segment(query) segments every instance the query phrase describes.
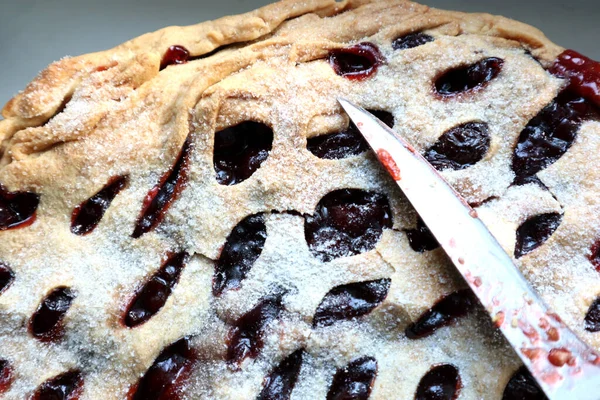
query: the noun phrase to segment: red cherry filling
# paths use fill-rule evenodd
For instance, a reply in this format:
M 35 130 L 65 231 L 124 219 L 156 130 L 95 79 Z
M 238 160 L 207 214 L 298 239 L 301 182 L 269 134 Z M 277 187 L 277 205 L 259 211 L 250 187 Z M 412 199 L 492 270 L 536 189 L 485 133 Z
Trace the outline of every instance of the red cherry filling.
M 437 93 L 443 96 L 451 96 L 481 88 L 499 74 L 502 68 L 504 62 L 501 58 L 490 57 L 470 65 L 458 67 L 450 70 L 444 73 L 435 80 L 435 88 Z
M 112 201 L 116 196 L 127 184 L 128 180 L 128 176 L 117 176 L 110 179 L 108 183 L 102 189 L 89 199 L 83 202 L 72 211 L 71 232 L 78 235 L 84 235 L 93 231 L 102 218 Z
M 293 389 L 296 383 L 302 365 L 303 349 L 299 349 L 292 353 L 273 369 L 269 375 L 265 378 L 262 390 L 256 400 L 289 400 Z
M 435 40 L 432 36 L 426 34 L 421 32 L 415 32 L 417 33 L 412 33 L 396 38 L 392 43 L 392 48 L 395 50 L 403 50 L 412 48 L 420 46 Z
M 502 400 L 547 400 L 547 398 L 535 380 L 530 373 L 525 367 L 522 367 L 516 371 L 509 381 L 503 393 Z
M 338 369 L 333 379 L 327 395 L 327 400 L 366 400 L 370 396 L 377 372 L 377 361 L 372 357 L 365 356 L 351 361 L 345 368 Z
M 409 339 L 417 339 L 429 336 L 442 327 L 452 324 L 457 318 L 465 316 L 473 307 L 474 301 L 471 291 L 465 289 L 449 294 L 436 303 L 433 307 L 421 315 L 417 321 L 409 325 L 404 332 Z
M 454 366 L 449 364 L 444 364 L 435 366 L 422 377 L 417 388 L 415 400 L 453 400 L 457 398 L 462 386 L 458 369 Z
M 387 199 L 381 194 L 354 189 L 341 189 L 328 194 L 320 200 L 313 215 L 305 217 L 305 237 L 312 255 L 325 262 L 341 257 L 354 255 L 372 250 L 379 239 L 384 228 L 390 228 L 392 224 L 391 211 Z
M 15 276 L 13 271 L 5 264 L 1 262 L 0 263 L 0 294 L 6 290 L 11 285 L 14 280 Z
M 352 319 L 369 313 L 383 301 L 387 295 L 391 281 L 390 279 L 382 279 L 373 281 L 359 282 L 338 286 L 330 290 L 325 296 L 317 308 L 313 320 L 313 326 L 328 326 L 338 321 Z
M 3 230 L 25 227 L 31 225 L 35 219 L 35 215 L 39 202 L 39 195 L 29 192 L 8 192 L 4 186 L 0 184 L 0 231 Z
M 181 386 L 188 377 L 196 359 L 197 355 L 191 346 L 190 340 L 187 336 L 173 343 L 164 349 L 155 360 L 151 366 L 140 380 L 130 400 L 178 400 L 182 398 L 180 391 Z
M 384 58 L 375 44 L 368 42 L 362 42 L 346 48 L 332 50 L 329 54 L 329 62 L 336 74 L 352 80 L 362 80 L 367 78 L 374 74 L 380 65 L 384 62 Z
M 261 254 L 267 236 L 264 218 L 263 214 L 256 214 L 247 217 L 236 225 L 228 237 L 215 267 L 215 275 L 213 281 L 213 295 L 221 295 L 225 290 L 239 288 L 243 279 Z
M 519 183 L 555 162 L 567 151 L 575 140 L 580 125 L 586 120 L 600 120 L 600 114 L 598 110 L 593 104 L 581 97 L 577 97 L 567 91 L 561 93 L 556 99 L 542 110 L 531 120 L 520 134 L 518 141 L 513 154 L 512 168 L 516 175 L 516 182 Z
M 548 213 L 535 216 L 525 221 L 516 231 L 516 241 L 514 254 L 516 259 L 524 255 L 532 251 L 548 240 L 560 224 L 563 215 L 556 213 Z
M 247 121 L 215 133 L 213 161 L 215 170 L 217 174 L 216 178 L 219 183 L 223 185 L 235 185 L 249 178 L 261 165 L 267 158 L 272 148 L 273 136 L 273 132 L 271 128 L 264 124 L 252 121 Z
M 142 206 L 142 210 L 136 224 L 132 237 L 138 238 L 155 228 L 162 220 L 165 214 L 173 202 L 179 195 L 187 183 L 189 163 L 189 155 L 191 147 L 191 141 L 189 137 L 185 142 L 177 159 L 173 167 L 162 176 L 158 184 L 147 193 Z
M 590 261 L 596 270 L 596 271 L 600 272 L 600 239 L 593 244 L 593 245 L 590 250 L 590 254 L 588 256 L 589 261 Z M 1 282 L 2 281 L 0 277 L 0 282 Z M 0 283 L 0 287 L 1 287 L 1 283 Z M 1 293 L 1 288 L 0 290 Z
M 83 391 L 84 380 L 80 371 L 76 370 L 71 370 L 48 380 L 38 387 L 38 388 L 31 398 L 31 400 L 78 400 Z
M 490 137 L 488 131 L 488 124 L 479 122 L 470 122 L 455 127 L 449 130 L 442 135 L 435 144 L 426 151 L 424 156 L 436 169 L 441 170 L 449 169 L 456 170 L 460 170 L 475 164 L 483 158 L 489 149 L 490 143 Z
M 190 54 L 188 50 L 184 46 L 178 45 L 174 45 L 169 47 L 162 57 L 160 68 L 161 70 L 165 68 L 170 65 L 177 64 L 181 64 L 185 63 L 189 60 Z
M 417 224 L 415 229 L 409 229 L 405 230 L 409 243 L 410 247 L 415 251 L 420 253 L 438 248 L 439 244 L 437 240 L 433 235 L 419 216 L 417 219 Z
M 368 145 L 354 124 L 351 121 L 348 129 L 338 132 L 314 137 L 307 139 L 307 149 L 317 157 L 327 159 L 340 159 L 351 156 L 357 155 L 369 149 Z M 374 110 L 368 110 L 392 129 L 394 122 L 394 118 L 392 114 L 386 111 Z
M 0 395 L 6 392 L 10 387 L 12 383 L 14 378 L 13 371 L 8 361 L 0 358 Z
M 282 300 L 283 294 L 271 294 L 262 298 L 256 306 L 238 319 L 230 330 L 227 337 L 227 348 L 226 361 L 231 364 L 237 364 L 238 366 L 248 357 L 253 358 L 257 357 L 264 344 L 263 339 L 264 332 L 268 324 L 272 321 L 278 318 L 283 309 Z
M 185 265 L 188 254 L 185 251 L 180 253 L 170 254 L 159 270 L 147 281 L 132 300 L 126 312 L 124 320 L 125 325 L 131 328 L 139 325 L 147 321 L 163 307 L 176 284 Z
M 600 296 L 593 301 L 588 310 L 585 316 L 584 321 L 584 327 L 587 331 L 592 332 L 600 332 Z
M 46 296 L 30 319 L 29 328 L 33 336 L 42 341 L 55 341 L 60 339 L 64 333 L 64 329 L 62 321 L 66 313 L 70 307 L 75 295 L 71 289 L 67 287 L 57 287 Z
M 560 54 L 554 64 L 550 69 L 550 72 L 557 76 L 569 79 L 569 88 L 574 92 L 600 106 L 600 63 L 589 58 L 573 50 L 566 50 Z

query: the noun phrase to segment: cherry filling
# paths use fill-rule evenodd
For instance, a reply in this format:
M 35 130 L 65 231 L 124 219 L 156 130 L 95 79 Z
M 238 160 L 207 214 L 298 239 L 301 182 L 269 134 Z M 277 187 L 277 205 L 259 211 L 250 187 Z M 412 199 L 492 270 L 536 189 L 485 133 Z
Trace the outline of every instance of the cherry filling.
M 387 199 L 381 194 L 354 189 L 341 189 L 328 194 L 320 200 L 313 215 L 305 217 L 305 236 L 311 253 L 317 258 L 325 262 L 341 257 L 354 255 L 372 250 L 379 239 L 384 228 L 390 228 L 392 224 L 391 211 Z
M 15 276 L 14 273 L 11 268 L 10 268 L 5 264 L 1 262 L 0 263 L 0 294 L 4 292 L 11 285 L 14 280 Z
M 4 186 L 0 184 L 0 231 L 10 229 L 25 227 L 31 225 L 35 219 L 35 215 L 39 202 L 39 195 L 31 192 L 8 192 Z
M 596 270 L 596 271 L 600 272 L 600 239 L 593 244 L 593 245 L 590 250 L 590 254 L 588 256 L 589 261 L 590 261 Z M 0 277 L 0 282 L 1 282 L 2 281 Z M 1 283 L 0 283 L 0 287 L 1 287 Z M 0 290 L 1 293 L 1 288 Z
M 89 233 L 94 230 L 115 197 L 127 184 L 128 180 L 128 176 L 117 176 L 110 179 L 106 186 L 89 199 L 83 202 L 73 210 L 71 224 L 71 232 L 78 235 L 84 235 Z
M 367 78 L 374 74 L 385 59 L 375 44 L 368 42 L 363 42 L 345 48 L 332 50 L 329 54 L 329 62 L 336 74 L 352 80 L 362 80 Z
M 7 360 L 0 359 L 0 394 L 5 393 L 10 387 L 13 381 L 14 377 L 12 368 Z
M 522 367 L 516 371 L 509 381 L 503 393 L 502 400 L 547 400 L 547 398 L 535 380 L 530 373 L 525 367 Z
M 600 296 L 593 301 L 588 310 L 584 319 L 584 327 L 587 331 L 592 332 L 600 332 Z
M 409 243 L 410 247 L 415 251 L 420 253 L 438 248 L 439 244 L 437 240 L 429 229 L 419 216 L 417 219 L 417 224 L 415 229 L 409 229 L 405 230 Z
M 142 206 L 142 210 L 136 224 L 132 237 L 138 238 L 155 228 L 162 220 L 165 214 L 173 202 L 179 195 L 187 183 L 189 163 L 189 155 L 191 147 L 191 141 L 189 137 L 185 142 L 177 159 L 173 167 L 162 176 L 158 184 L 147 193 Z
M 382 279 L 378 280 L 354 283 L 338 286 L 330 290 L 325 296 L 317 308 L 313 320 L 313 326 L 327 326 L 331 325 L 337 321 L 355 318 L 369 313 L 383 301 L 387 295 L 391 281 L 390 279 Z
M 269 375 L 265 378 L 262 390 L 256 400 L 289 400 L 293 389 L 296 383 L 302 365 L 303 349 L 299 349 L 292 353 L 273 369 Z
M 586 98 L 600 106 L 600 63 L 589 58 L 573 50 L 566 50 L 560 54 L 554 64 L 550 69 L 550 72 L 560 77 L 569 79 L 569 88 L 578 95 Z
M 249 178 L 261 165 L 267 158 L 272 148 L 273 136 L 273 130 L 268 126 L 258 122 L 250 121 L 246 121 L 236 125 L 225 129 L 215 133 L 213 161 L 215 170 L 217 174 L 216 179 L 222 185 L 235 185 Z
M 40 385 L 31 398 L 31 400 L 78 400 L 83 391 L 84 380 L 80 371 L 76 370 L 71 370 L 48 380 L 41 385 Z
M 159 270 L 147 281 L 132 300 L 127 309 L 124 320 L 125 325 L 131 328 L 139 325 L 147 321 L 163 307 L 176 284 L 185 265 L 188 255 L 185 251 L 180 253 L 170 254 Z
M 435 366 L 422 377 L 418 385 L 415 397 L 415 400 L 455 400 L 458 396 L 462 385 L 458 369 L 454 366 L 449 364 L 444 364 Z
M 392 43 L 392 48 L 395 50 L 403 50 L 412 48 L 420 46 L 435 40 L 432 36 L 426 34 L 421 32 L 415 32 L 417 33 L 412 33 L 396 38 Z
M 563 215 L 556 213 L 548 213 L 535 216 L 525 221 L 516 231 L 516 241 L 514 254 L 516 259 L 524 255 L 532 251 L 548 240 L 560 224 Z
M 189 337 L 184 337 L 165 348 L 159 355 L 151 366 L 140 380 L 130 400 L 178 400 L 182 398 L 180 390 L 183 383 L 188 378 L 197 356 L 196 352 L 192 349 Z
M 61 338 L 64 333 L 64 328 L 62 324 L 63 318 L 70 307 L 75 295 L 71 289 L 67 287 L 57 287 L 46 296 L 30 319 L 29 328 L 33 336 L 42 341 L 55 341 Z
M 586 120 L 600 120 L 600 114 L 597 108 L 590 102 L 581 97 L 574 96 L 571 92 L 563 91 L 556 99 L 542 110 L 531 120 L 520 134 L 518 141 L 513 154 L 512 168 L 516 175 L 517 184 L 558 160 L 570 147 L 575 140 L 580 125 Z
M 475 164 L 483 158 L 489 149 L 490 143 L 490 137 L 488 131 L 488 124 L 479 122 L 470 122 L 455 127 L 449 130 L 442 135 L 435 144 L 426 151 L 424 156 L 436 169 L 441 170 L 449 169 L 456 170 L 460 170 Z
M 351 361 L 347 366 L 342 369 L 338 369 L 333 379 L 327 395 L 327 400 L 366 400 L 370 396 L 377 372 L 377 361 L 372 357 L 365 356 Z
M 340 159 L 360 154 L 368 150 L 369 146 L 357 128 L 351 121 L 349 127 L 345 130 L 339 132 L 317 136 L 307 139 L 307 148 L 311 153 L 320 158 L 327 159 Z M 392 129 L 394 122 L 394 118 L 392 114 L 386 111 L 374 110 L 368 110 Z
M 162 57 L 160 68 L 161 70 L 165 68 L 170 65 L 178 64 L 182 64 L 186 63 L 189 59 L 190 55 L 189 51 L 183 46 L 179 45 L 174 45 L 169 47 Z
M 268 324 L 272 321 L 278 318 L 283 308 L 282 301 L 283 293 L 271 294 L 262 298 L 256 306 L 238 319 L 230 330 L 227 337 L 227 348 L 226 361 L 231 364 L 237 364 L 238 367 L 247 357 L 253 358 L 257 357 L 264 344 L 263 339 L 264 332 Z
M 502 68 L 504 62 L 501 58 L 490 57 L 470 65 L 458 67 L 450 70 L 444 73 L 435 80 L 435 88 L 437 93 L 443 96 L 453 96 L 461 93 L 478 89 L 485 85 L 499 74 Z
M 440 328 L 452 324 L 457 318 L 465 316 L 473 307 L 474 301 L 473 296 L 470 290 L 465 289 L 449 294 L 436 303 L 433 307 L 421 315 L 417 321 L 409 325 L 404 332 L 409 339 L 417 339 L 426 337 L 431 335 Z
M 220 256 L 216 263 L 213 284 L 213 295 L 221 295 L 225 290 L 239 288 L 242 281 L 245 277 L 262 252 L 267 236 L 265 221 L 263 214 L 256 214 L 247 217 L 237 224 L 237 225 L 228 236 Z

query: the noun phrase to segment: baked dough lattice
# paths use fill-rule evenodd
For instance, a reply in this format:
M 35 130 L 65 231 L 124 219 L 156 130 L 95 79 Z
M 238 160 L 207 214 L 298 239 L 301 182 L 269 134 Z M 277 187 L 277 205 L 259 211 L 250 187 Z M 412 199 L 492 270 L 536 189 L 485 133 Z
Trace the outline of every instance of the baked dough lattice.
M 589 69 L 577 75 L 572 68 L 577 55 L 553 44 L 534 28 L 502 17 L 441 11 L 403 0 L 286 0 L 249 13 L 187 27 L 171 27 L 133 39 L 111 50 L 55 61 L 5 106 L 0 124 L 0 390 L 5 399 L 353 399 L 502 399 L 544 398 L 513 353 L 470 295 L 428 230 L 381 168 L 335 100 L 340 95 L 371 110 L 419 149 L 471 203 L 543 298 L 590 344 L 600 350 L 600 275 L 600 202 L 599 173 L 600 129 L 597 97 L 582 83 L 595 67 L 589 59 L 577 58 Z

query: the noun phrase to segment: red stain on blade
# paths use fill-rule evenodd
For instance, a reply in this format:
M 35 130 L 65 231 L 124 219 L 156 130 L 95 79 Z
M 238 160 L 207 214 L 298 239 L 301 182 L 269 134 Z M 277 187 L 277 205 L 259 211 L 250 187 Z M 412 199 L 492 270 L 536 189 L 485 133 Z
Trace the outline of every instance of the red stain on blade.
M 502 311 L 500 311 L 494 316 L 493 321 L 495 326 L 499 328 L 502 326 L 505 320 L 505 313 Z
M 550 351 L 548 355 L 548 360 L 553 366 L 561 367 L 569 362 L 569 365 L 574 365 L 575 360 L 571 352 L 564 348 L 555 348 Z
M 384 149 L 379 149 L 377 152 L 377 156 L 380 161 L 395 181 L 401 180 L 400 170 L 392 157 L 388 151 Z

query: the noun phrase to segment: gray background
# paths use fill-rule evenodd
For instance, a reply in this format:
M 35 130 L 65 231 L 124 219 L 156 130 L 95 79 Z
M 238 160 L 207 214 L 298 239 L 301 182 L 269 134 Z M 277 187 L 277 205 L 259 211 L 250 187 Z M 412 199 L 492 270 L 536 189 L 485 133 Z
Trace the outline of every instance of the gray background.
M 271 2 L 267 0 L 69 0 L 0 0 L 0 107 L 27 84 L 35 75 L 49 63 L 66 55 L 76 55 L 109 48 L 138 35 L 170 25 L 188 25 L 226 15 L 248 11 Z M 420 0 L 425 4 L 435 7 L 466 11 L 488 12 L 514 18 L 531 24 L 541 29 L 555 42 L 565 47 L 577 50 L 600 61 L 600 25 L 600 0 Z

